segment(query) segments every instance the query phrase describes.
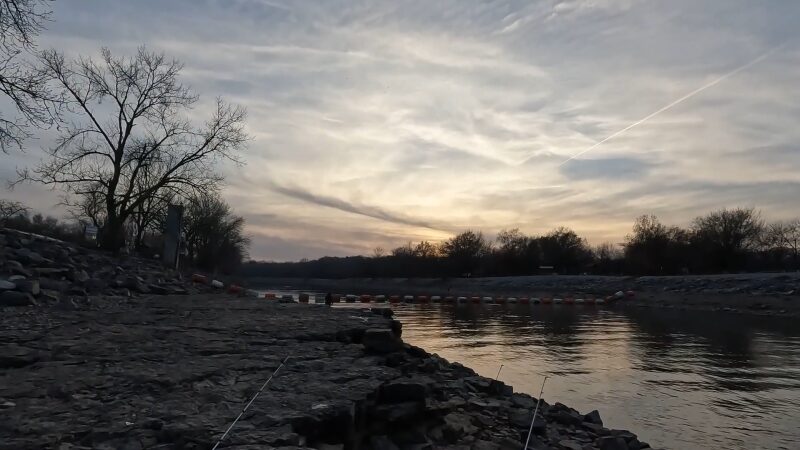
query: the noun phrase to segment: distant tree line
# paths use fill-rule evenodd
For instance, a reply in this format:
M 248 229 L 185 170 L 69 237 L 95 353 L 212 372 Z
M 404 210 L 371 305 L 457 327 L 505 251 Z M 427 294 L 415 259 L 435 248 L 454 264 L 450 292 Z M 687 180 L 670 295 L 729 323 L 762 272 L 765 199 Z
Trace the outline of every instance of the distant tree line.
M 62 192 L 62 201 L 75 220 L 67 223 L 39 215 L 31 216 L 27 208 L 15 202 L 0 200 L 0 220 L 7 226 L 62 238 L 84 236 L 76 230 L 90 226 L 98 228 L 97 243 L 103 249 L 116 253 L 124 249 L 142 252 L 161 248 L 158 242 L 169 205 L 183 205 L 186 215 L 184 230 L 187 258 L 199 268 L 232 270 L 246 257 L 248 241 L 243 234 L 243 222 L 218 195 L 223 179 L 218 170 L 220 162 L 241 163 L 240 154 L 249 137 L 244 131 L 245 109 L 218 99 L 208 107 L 202 122 L 190 118 L 204 113 L 196 108 L 199 97 L 180 81 L 182 63 L 142 47 L 132 56 L 119 56 L 102 47 L 99 58 L 82 56 L 71 60 L 55 49 L 37 50 L 34 40 L 51 18 L 50 0 L 0 0 L 0 96 L 17 114 L 0 115 L 0 153 L 25 149 L 26 140 L 38 129 L 54 127 L 58 137 L 53 145 L 44 149 L 45 157 L 38 165 L 20 170 L 14 184 L 25 182 L 39 183 Z
M 720 210 L 696 218 L 688 228 L 664 225 L 655 216 L 645 215 L 636 219 L 631 232 L 621 244 L 605 243 L 592 247 L 571 229 L 561 227 L 541 236 L 528 236 L 515 229 L 501 231 L 493 242 L 477 231 L 465 231 L 443 242 L 435 243 L 425 241 L 403 245 L 388 252 L 378 247 L 371 256 L 327 257 L 316 260 L 284 263 L 250 261 L 243 266 L 242 275 L 257 277 L 309 277 L 332 278 L 363 277 L 430 277 L 503 276 L 549 274 L 602 274 L 663 275 L 800 269 L 800 219 L 766 224 L 755 209 L 738 208 Z

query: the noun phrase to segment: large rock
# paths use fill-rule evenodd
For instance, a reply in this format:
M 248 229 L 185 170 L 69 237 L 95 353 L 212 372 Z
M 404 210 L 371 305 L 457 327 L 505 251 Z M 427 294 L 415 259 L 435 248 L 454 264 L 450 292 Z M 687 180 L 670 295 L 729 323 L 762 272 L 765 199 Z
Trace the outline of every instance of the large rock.
M 368 352 L 382 354 L 392 353 L 403 349 L 403 343 L 390 329 L 369 329 L 365 331 L 362 339 L 362 343 Z
M 28 293 L 8 290 L 0 292 L 0 306 L 26 306 L 35 305 L 34 298 Z
M 590 423 L 597 424 L 602 426 L 603 422 L 600 416 L 599 411 L 595 410 L 594 410 L 584 415 L 583 420 Z
M 387 436 L 383 435 L 379 435 L 370 437 L 370 445 L 373 450 L 400 450 L 398 446 L 391 441 Z
M 425 383 L 410 379 L 402 380 L 394 381 L 383 385 L 380 390 L 380 400 L 384 403 L 399 403 L 413 401 L 423 401 L 426 397 L 427 391 L 427 387 Z
M 604 436 L 606 437 L 601 437 L 596 440 L 596 446 L 601 450 L 628 450 L 628 446 L 626 442 L 623 438 L 615 436 Z
M 39 280 L 30 280 L 24 279 L 26 280 L 20 280 L 16 281 L 16 288 L 18 291 L 28 293 L 34 296 L 38 296 L 40 293 L 40 287 Z
M 0 291 L 5 291 L 12 290 L 16 289 L 16 283 L 10 281 L 4 280 L 0 280 Z
M 471 435 L 477 432 L 478 428 L 472 425 L 471 417 L 465 414 L 454 412 L 447 415 L 443 418 L 444 424 L 442 431 L 445 439 L 450 442 L 454 443 L 461 440 L 467 436 Z

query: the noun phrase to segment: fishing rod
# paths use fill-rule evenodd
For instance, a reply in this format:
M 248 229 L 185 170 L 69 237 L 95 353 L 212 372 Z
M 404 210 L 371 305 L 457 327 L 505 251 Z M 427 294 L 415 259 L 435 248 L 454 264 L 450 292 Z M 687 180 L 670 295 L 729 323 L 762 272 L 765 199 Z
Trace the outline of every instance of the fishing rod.
M 549 377 L 545 375 L 537 401 L 529 430 L 525 444 L 522 450 L 527 450 L 529 442 L 531 437 L 536 416 L 538 412 L 539 406 L 541 401 L 544 388 L 546 382 Z
M 501 364 L 497 373 L 495 380 L 496 382 L 499 379 L 500 373 L 502 369 L 504 366 L 504 364 Z
M 212 450 L 216 450 L 218 447 L 227 436 L 239 420 L 248 409 L 255 400 L 261 393 L 277 373 L 285 364 L 292 355 L 287 355 L 281 363 L 273 372 L 242 410 L 239 414 L 212 448 Z

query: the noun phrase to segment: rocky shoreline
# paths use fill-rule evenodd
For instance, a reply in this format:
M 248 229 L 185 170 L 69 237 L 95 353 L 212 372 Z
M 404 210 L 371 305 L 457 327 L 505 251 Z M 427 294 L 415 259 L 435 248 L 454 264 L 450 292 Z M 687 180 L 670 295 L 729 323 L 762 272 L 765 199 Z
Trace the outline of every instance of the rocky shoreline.
M 477 375 L 474 371 L 401 342 L 401 325 L 390 318 L 390 309 L 346 310 L 313 305 L 288 304 L 224 295 L 104 297 L 78 308 L 6 307 L 0 317 L 0 410 L 0 448 L 107 449 L 210 449 L 249 399 L 287 355 L 288 361 L 219 448 L 414 449 L 439 448 L 464 449 L 522 449 L 536 399 L 514 392 L 510 386 Z M 584 415 L 562 404 L 542 402 L 530 448 L 629 450 L 649 447 L 627 431 L 605 429 L 597 411 Z

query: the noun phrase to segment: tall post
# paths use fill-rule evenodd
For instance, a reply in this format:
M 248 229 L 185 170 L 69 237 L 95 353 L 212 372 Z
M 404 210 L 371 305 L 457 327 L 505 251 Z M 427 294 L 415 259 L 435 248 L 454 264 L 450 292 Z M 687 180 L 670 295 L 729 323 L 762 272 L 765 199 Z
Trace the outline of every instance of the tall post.
M 164 238 L 164 242 L 163 261 L 166 266 L 170 268 L 177 268 L 180 250 L 181 234 L 183 214 L 183 206 L 179 205 L 170 205 L 168 206 Z

